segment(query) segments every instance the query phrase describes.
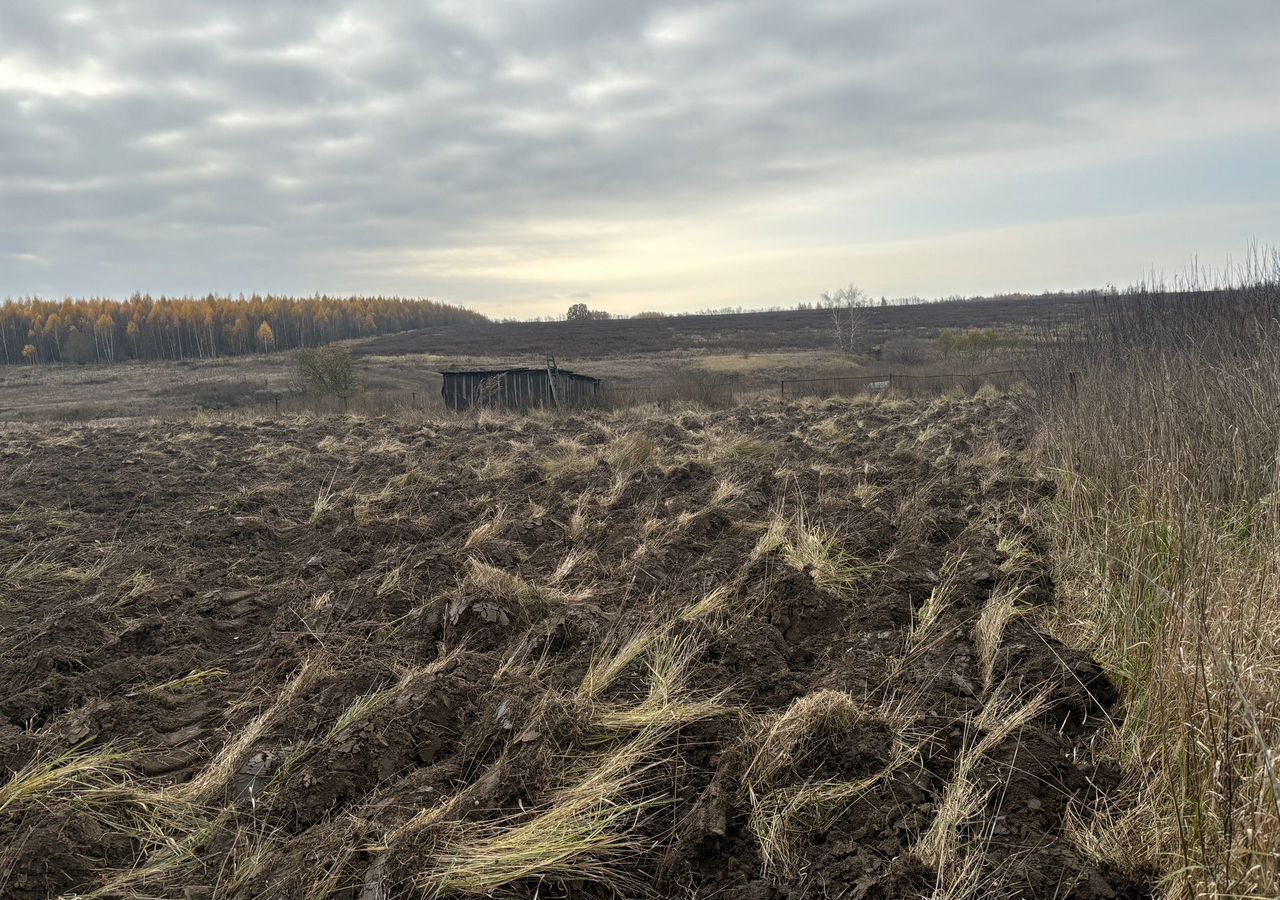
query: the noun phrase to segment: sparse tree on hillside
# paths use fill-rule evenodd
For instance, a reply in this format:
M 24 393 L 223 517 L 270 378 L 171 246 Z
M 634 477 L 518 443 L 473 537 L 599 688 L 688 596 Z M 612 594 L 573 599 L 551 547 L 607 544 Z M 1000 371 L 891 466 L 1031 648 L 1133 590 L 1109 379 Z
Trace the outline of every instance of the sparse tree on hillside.
M 607 311 L 601 310 L 592 310 L 584 303 L 574 303 L 567 311 L 565 317 L 567 321 L 609 320 L 612 316 Z
M 845 353 L 852 353 L 855 347 L 855 335 L 862 330 L 865 320 L 866 294 L 859 288 L 852 284 L 832 292 L 824 292 L 820 298 L 821 307 L 829 311 L 832 317 L 834 335 L 837 349 Z

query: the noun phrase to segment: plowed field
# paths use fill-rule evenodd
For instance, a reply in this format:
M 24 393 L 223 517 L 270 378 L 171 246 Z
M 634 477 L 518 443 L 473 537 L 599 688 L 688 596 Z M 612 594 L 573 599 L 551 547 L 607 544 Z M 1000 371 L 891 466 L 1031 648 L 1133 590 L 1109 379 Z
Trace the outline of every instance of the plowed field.
M 435 421 L 283 419 L 245 422 L 7 428 L 0 437 L 0 897 L 381 898 L 486 895 L 530 897 L 1145 897 L 1149 886 L 1101 863 L 1078 837 L 1117 781 L 1090 741 L 1116 699 L 1103 671 L 1036 625 L 1056 596 L 1029 514 L 1053 489 L 1026 468 L 1024 415 L 1002 398 L 745 406 L 730 410 Z

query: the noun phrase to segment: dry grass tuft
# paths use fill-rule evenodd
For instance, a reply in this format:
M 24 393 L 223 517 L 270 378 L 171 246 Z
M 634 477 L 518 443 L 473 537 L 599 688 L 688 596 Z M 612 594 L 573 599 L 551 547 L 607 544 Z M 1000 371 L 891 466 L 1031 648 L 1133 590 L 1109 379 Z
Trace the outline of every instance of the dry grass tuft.
M 659 729 L 643 731 L 625 744 L 592 758 L 585 772 L 552 795 L 533 813 L 513 820 L 485 823 L 461 823 L 447 830 L 430 865 L 415 878 L 417 887 L 431 897 L 459 894 L 486 896 L 526 880 L 603 884 L 614 890 L 630 885 L 627 862 L 648 850 L 638 837 L 636 827 L 642 816 L 660 801 L 645 792 L 660 759 L 655 751 L 667 732 Z
M 895 743 L 890 761 L 879 770 L 863 778 L 854 780 L 823 780 L 807 781 L 797 786 L 781 787 L 753 797 L 748 827 L 759 846 L 765 871 L 777 871 L 792 877 L 800 874 L 805 839 L 812 834 L 829 828 L 833 822 L 845 815 L 864 796 L 917 758 L 918 751 L 899 741 Z
M 534 584 L 515 574 L 501 569 L 475 558 L 469 558 L 466 580 L 470 587 L 482 593 L 530 607 L 552 607 L 581 601 L 590 594 L 585 588 L 571 594 L 555 588 Z
M 819 527 L 808 522 L 802 511 L 796 518 L 781 549 L 784 560 L 795 569 L 809 573 L 818 587 L 828 590 L 843 591 L 853 587 L 868 576 L 879 570 L 880 566 L 859 561 L 840 547 L 840 537 L 835 531 Z
M 332 741 L 357 724 L 365 720 L 398 696 L 402 695 L 412 681 L 429 671 L 429 667 L 412 667 L 404 670 L 394 684 L 388 687 L 361 695 L 349 704 L 334 722 L 323 739 L 325 742 Z
M 74 749 L 61 754 L 37 757 L 15 773 L 0 789 L 0 814 L 10 813 L 30 804 L 51 804 L 62 800 L 75 804 L 92 803 L 105 793 L 109 793 L 128 777 L 128 769 L 122 764 L 130 758 L 128 754 L 107 748 L 82 752 Z
M 970 896 L 978 887 L 977 879 L 985 849 L 981 840 L 965 837 L 966 832 L 975 831 L 975 824 L 991 798 L 993 787 L 980 785 L 975 778 L 975 771 L 980 761 L 1010 736 L 1045 710 L 1048 697 L 1047 692 L 1028 697 L 999 693 L 990 700 L 973 721 L 973 728 L 983 736 L 963 750 L 958 758 L 950 780 L 944 790 L 933 821 L 914 848 L 914 853 L 937 872 L 938 888 L 934 896 L 951 898 Z
M 552 584 L 559 585 L 571 576 L 584 561 L 589 561 L 597 556 L 596 551 L 580 549 L 572 549 L 559 563 L 549 579 Z
M 900 739 L 913 720 L 902 707 L 871 710 L 844 692 L 821 690 L 797 699 L 785 712 L 766 721 L 746 745 L 754 748 L 740 779 L 751 804 L 749 828 L 758 843 L 766 870 L 776 870 L 796 876 L 804 837 L 824 829 L 873 788 L 914 759 L 919 752 Z M 823 752 L 830 738 L 872 721 L 885 721 L 901 725 L 889 763 L 877 772 L 858 780 L 810 780 L 797 785 L 787 783 L 795 771 L 808 759 Z M 888 712 L 890 719 L 883 718 L 880 712 Z
M 463 545 L 463 550 L 471 550 L 486 547 L 499 539 L 509 523 L 504 505 L 499 504 L 489 520 L 480 524 L 470 532 Z
M 852 729 L 869 718 L 868 710 L 847 693 L 831 690 L 822 690 L 796 699 L 784 713 L 771 722 L 756 740 L 756 749 L 741 778 L 753 799 L 775 784 L 779 776 L 796 768 L 807 755 L 820 751 L 823 735 Z
M 158 692 L 178 692 L 198 685 L 208 680 L 225 676 L 230 673 L 220 667 L 201 670 L 194 670 L 186 676 L 182 676 L 156 686 L 154 690 Z
M 538 462 L 540 468 L 547 480 L 552 481 L 589 472 L 598 465 L 598 457 L 586 447 L 574 441 L 560 440 L 554 449 L 544 454 Z
M 742 496 L 746 489 L 745 485 L 726 477 L 720 479 L 710 498 L 710 505 L 715 506 L 725 506 Z
M 1090 649 L 1118 682 L 1127 711 L 1116 738 L 1134 782 L 1145 784 L 1147 822 L 1128 852 L 1137 860 L 1152 850 L 1170 898 L 1280 896 L 1280 604 L 1280 464 L 1280 256 L 1251 257 L 1245 283 L 1212 294 L 1138 290 L 1081 325 L 1078 334 L 1048 337 L 1042 349 L 1044 396 L 1037 450 L 1058 481 L 1058 493 L 1043 511 L 1064 603 L 1051 628 L 1065 642 Z
M 624 643 L 605 647 L 594 656 L 578 688 L 578 697 L 585 701 L 593 701 L 602 696 L 616 681 L 621 674 L 650 650 L 664 635 L 657 629 L 642 629 L 634 634 Z
M 626 477 L 640 471 L 654 459 L 657 454 L 657 448 L 649 438 L 640 432 L 634 432 L 624 437 L 616 439 L 606 446 L 602 456 L 616 475 Z
M 327 665 L 317 656 L 307 658 L 288 682 L 276 693 L 274 701 L 260 713 L 233 739 L 225 744 L 209 763 L 190 780 L 165 792 L 174 798 L 193 804 L 205 803 L 225 793 L 247 754 L 276 719 L 300 693 L 308 689 L 314 682 L 328 671 Z
M 736 585 L 721 585 L 708 592 L 700 599 L 679 612 L 679 619 L 684 622 L 695 622 L 725 616 L 734 610 L 739 603 Z
M 945 612 L 953 603 L 953 596 L 964 560 L 964 554 L 952 554 L 945 560 L 938 581 L 932 589 L 928 598 L 914 613 L 907 641 L 908 652 L 914 652 L 922 649 L 933 636 Z
M 779 550 L 785 545 L 790 528 L 790 523 L 781 504 L 775 504 L 770 510 L 769 517 L 764 526 L 764 530 L 751 551 L 750 558 L 752 562 Z
M 1008 623 L 1024 613 L 1024 609 L 1019 607 L 1018 602 L 1024 591 L 1002 584 L 989 597 L 972 629 L 972 637 L 978 657 L 984 685 L 988 691 L 993 688 L 993 673 L 996 656 L 1004 631 Z
M 632 663 L 642 655 L 646 657 L 646 694 L 639 702 L 606 705 L 592 711 L 590 718 L 598 733 L 596 740 L 608 740 L 629 734 L 657 730 L 672 730 L 690 723 L 732 713 L 732 709 L 723 703 L 725 692 L 711 697 L 696 697 L 688 687 L 688 669 L 701 649 L 692 639 L 668 637 L 658 632 L 645 631 L 634 637 L 600 667 L 589 670 L 586 693 L 580 688 L 579 697 L 597 697 Z
M 337 474 L 336 469 L 328 484 L 320 489 L 313 503 L 309 521 L 313 524 L 320 520 L 326 513 L 335 507 L 339 492 L 335 491 L 333 486 Z

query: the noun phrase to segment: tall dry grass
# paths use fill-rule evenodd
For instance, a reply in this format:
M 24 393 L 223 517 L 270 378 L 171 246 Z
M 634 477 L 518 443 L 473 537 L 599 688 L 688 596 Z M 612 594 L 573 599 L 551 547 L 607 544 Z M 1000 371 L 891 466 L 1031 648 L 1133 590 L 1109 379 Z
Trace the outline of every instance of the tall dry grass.
M 1116 745 L 1141 796 L 1137 808 L 1119 817 L 1113 833 L 1091 837 L 1121 864 L 1156 867 L 1166 897 L 1280 897 L 1280 499 L 1280 256 L 1253 257 L 1244 277 L 1228 289 L 1167 292 L 1142 288 L 1112 298 L 1074 332 L 1046 337 L 1042 351 L 1045 404 L 1037 451 L 1056 474 L 1060 493 L 1047 510 L 1064 603 L 1055 625 L 1075 644 L 1089 648 L 1113 671 L 1125 699 L 1123 719 L 1115 729 Z

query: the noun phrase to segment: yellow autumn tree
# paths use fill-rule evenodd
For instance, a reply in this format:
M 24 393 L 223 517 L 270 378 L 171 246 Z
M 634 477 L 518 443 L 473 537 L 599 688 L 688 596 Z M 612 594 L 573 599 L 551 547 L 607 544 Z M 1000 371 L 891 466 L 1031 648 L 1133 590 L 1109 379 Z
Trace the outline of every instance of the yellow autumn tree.
M 274 333 L 269 323 L 264 320 L 261 324 L 256 333 L 256 340 L 259 349 L 265 352 L 271 350 L 275 344 L 275 338 Z

